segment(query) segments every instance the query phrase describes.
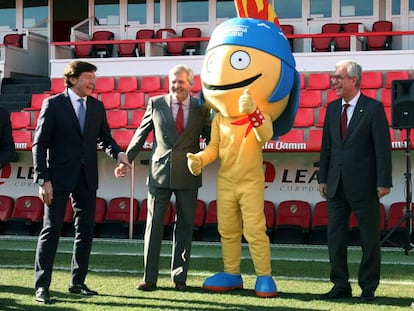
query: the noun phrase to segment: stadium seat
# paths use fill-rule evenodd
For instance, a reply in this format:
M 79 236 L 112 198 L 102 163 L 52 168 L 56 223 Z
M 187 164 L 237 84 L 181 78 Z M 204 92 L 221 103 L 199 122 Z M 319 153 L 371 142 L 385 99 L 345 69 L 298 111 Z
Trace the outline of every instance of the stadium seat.
M 113 44 L 94 44 L 93 47 L 94 53 L 96 56 L 103 57 L 112 57 L 113 48 Z M 115 36 L 113 32 L 106 30 L 101 30 L 99 31 L 95 31 L 92 36 L 92 41 L 111 40 L 113 40 Z
M 103 103 L 106 110 L 115 109 L 119 109 L 121 106 L 121 94 L 118 92 L 111 92 L 109 93 L 102 93 L 101 96 L 101 100 Z
M 74 58 L 87 58 L 92 57 L 94 56 L 93 51 L 93 44 L 77 44 L 74 46 L 73 53 Z
M 391 107 L 392 103 L 391 93 L 391 89 L 384 88 L 380 90 L 380 100 L 382 103 L 384 107 Z
M 115 91 L 115 78 L 113 77 L 98 77 L 95 82 L 95 92 L 98 93 L 102 93 L 111 92 Z
M 328 106 L 328 104 L 337 99 L 338 99 L 338 97 L 336 93 L 336 90 L 334 89 L 330 89 L 326 90 L 326 93 L 325 106 Z
M 382 72 L 380 71 L 364 71 L 362 74 L 360 89 L 379 89 L 383 87 L 383 83 Z
M 11 112 L 10 113 L 10 117 L 12 128 L 13 130 L 22 129 L 26 129 L 30 128 L 31 124 L 31 113 L 28 111 L 13 111 Z
M 145 97 L 145 93 L 141 92 L 133 92 L 129 93 L 125 93 L 124 98 L 124 103 L 121 109 L 145 109 L 146 107 Z
M 305 89 L 300 91 L 299 106 L 299 108 L 316 108 L 322 106 L 322 92 L 323 91 L 314 89 L 310 90 L 309 89 Z
M 118 46 L 118 56 L 121 57 L 136 57 L 137 55 L 137 44 L 135 43 L 119 43 Z
M 4 223 L 3 230 L 3 234 L 22 235 L 37 235 L 40 231 L 42 222 L 43 212 L 43 203 L 39 197 L 35 196 L 21 196 L 16 199 L 12 213 L 9 219 Z
M 202 241 L 219 242 L 220 240 L 220 236 L 218 231 L 217 218 L 217 202 L 218 201 L 214 200 L 208 204 L 207 209 L 206 220 L 203 228 Z
M 121 148 L 121 149 L 126 150 L 135 132 L 134 130 L 122 129 L 115 130 L 117 129 L 111 131 L 112 135 L 113 138 Z
M 329 89 L 331 88 L 331 84 L 330 75 L 327 73 L 310 73 L 308 76 L 308 82 L 306 88 L 308 90 L 322 90 Z
M 7 46 L 12 46 L 16 47 L 23 48 L 23 34 L 11 33 L 10 34 L 6 34 L 3 38 L 3 44 Z
M 312 218 L 312 223 L 310 231 L 309 240 L 310 244 L 318 244 L 327 245 L 327 238 L 328 216 L 328 208 L 327 201 L 320 201 L 315 204 L 313 211 Z
M 145 110 L 143 109 L 138 109 L 133 111 L 131 122 L 126 126 L 126 128 L 133 129 L 137 129 L 141 123 L 143 117 L 145 113 Z
M 24 108 L 24 110 L 30 111 L 41 110 L 42 105 L 45 98 L 50 97 L 50 94 L 44 93 L 34 93 L 32 94 L 31 95 L 31 100 L 30 107 Z
M 118 86 L 117 91 L 121 93 L 123 93 L 136 92 L 138 89 L 138 81 L 137 77 L 133 76 L 123 76 L 118 78 Z
M 332 50 L 333 50 L 333 46 L 331 46 L 333 38 L 334 37 L 313 37 L 311 41 L 312 47 L 312 51 L 315 52 L 328 52 Z M 322 26 L 322 33 L 339 33 L 341 30 L 341 24 L 335 23 L 327 23 Z
M 314 150 L 319 151 L 321 147 L 323 131 L 322 129 L 310 129 L 308 133 L 308 137 L 307 148 L 309 150 Z
M 100 224 L 104 221 L 107 209 L 107 204 L 105 199 L 100 197 L 96 197 L 95 217 L 95 222 L 94 235 L 95 237 L 99 237 L 100 229 Z
M 280 27 L 283 33 L 287 36 L 293 34 L 294 34 L 294 26 L 290 24 L 281 24 Z M 294 49 L 293 43 L 293 39 L 292 38 L 288 38 L 289 43 L 291 48 L 292 53 Z
M 314 125 L 314 109 L 312 108 L 298 108 L 295 119 L 293 125 L 295 128 L 300 127 L 309 127 Z
M 368 50 L 384 50 L 391 49 L 392 47 L 392 36 L 386 35 L 380 35 L 376 36 L 368 36 L 367 38 L 366 45 Z M 392 31 L 392 26 L 393 26 L 391 21 L 377 21 L 373 23 L 372 28 L 372 32 L 381 32 Z
M 276 222 L 273 233 L 273 243 L 298 243 L 302 244 L 308 242 L 308 238 L 311 222 L 311 206 L 309 202 L 298 200 L 287 200 L 279 203 L 276 213 Z
M 170 35 L 176 36 L 176 32 L 175 29 L 171 28 L 159 28 L 155 33 L 155 38 L 160 39 L 165 38 Z
M 305 89 L 306 86 L 305 77 L 304 73 L 300 73 L 299 75 L 300 81 L 300 88 L 301 90 Z
M 385 88 L 390 89 L 391 89 L 393 80 L 405 80 L 409 79 L 409 75 L 408 71 L 387 71 L 386 73 L 386 77 Z
M 128 111 L 124 110 L 107 110 L 106 112 L 108 124 L 111 129 L 125 128 L 128 124 Z
M 26 147 L 29 148 L 32 146 L 32 131 L 30 130 L 12 130 L 12 134 L 14 142 L 20 144 L 26 144 Z
M 184 55 L 184 47 L 185 49 L 184 42 L 182 41 L 168 41 L 170 42 L 166 42 L 166 55 L 173 56 L 177 56 Z
M 141 203 L 141 205 L 138 216 L 134 224 L 134 235 L 133 233 L 134 238 L 143 239 L 144 237 L 147 218 L 148 207 L 147 206 L 147 197 Z M 167 209 L 164 221 L 164 235 L 163 239 L 167 240 L 171 240 L 174 221 L 174 208 L 171 202 L 167 205 Z
M 350 49 L 350 37 L 335 37 L 334 39 L 335 51 L 349 51 Z M 359 32 L 359 25 L 361 25 L 361 23 L 360 23 L 354 22 L 356 23 L 349 23 L 345 24 L 342 28 L 344 32 L 349 33 L 355 33 Z
M 384 107 L 384 111 L 386 115 L 387 120 L 390 127 L 392 124 L 392 114 L 391 107 Z
M 276 208 L 273 202 L 265 199 L 264 204 L 264 212 L 266 220 L 266 232 L 269 238 L 270 242 L 274 241 L 273 240 L 273 230 L 276 223 Z
M 153 39 L 155 35 L 155 31 L 152 29 L 141 29 L 137 31 L 136 35 L 136 39 Z M 138 50 L 139 56 L 145 56 L 145 44 L 144 42 L 140 43 L 142 42 L 138 43 Z
M 148 93 L 153 92 L 159 91 L 162 89 L 161 86 L 161 80 L 160 76 L 144 76 L 140 78 L 140 84 L 139 91 Z
M 361 89 L 361 93 L 365 95 L 366 96 L 376 99 L 377 99 L 377 89 Z
M 55 94 L 63 92 L 66 88 L 65 81 L 64 83 L 64 78 L 58 77 L 51 79 L 51 85 L 50 90 L 44 92 L 44 93 Z
M 14 206 L 14 200 L 12 197 L 5 195 L 0 195 L 0 234 L 4 233 L 3 232 L 3 223 L 9 219 L 12 213 Z
M 202 84 L 200 75 L 194 75 L 194 81 L 191 90 L 191 92 L 196 94 L 200 92 L 202 88 Z
M 387 229 L 386 227 L 387 232 L 393 231 L 389 237 L 386 245 L 403 245 L 406 241 L 406 237 L 407 219 L 404 218 L 406 212 L 407 204 L 408 203 L 400 201 L 402 202 L 396 202 L 392 203 L 389 207 L 388 214 Z M 411 203 L 411 211 L 414 211 L 414 203 Z M 411 229 L 414 224 L 414 220 L 411 220 Z
M 201 54 L 200 53 L 200 41 L 185 41 L 184 44 L 184 50 L 186 54 L 195 55 Z M 197 38 L 201 37 L 201 29 L 197 27 L 187 27 L 182 30 L 181 35 L 182 38 Z
M 325 118 L 326 112 L 327 107 L 320 107 L 317 111 L 317 115 L 315 124 L 313 124 L 317 127 L 323 127 L 324 125 Z
M 129 234 L 130 213 L 131 201 L 129 197 L 117 197 L 111 199 L 108 204 L 107 210 L 104 221 L 100 224 L 99 229 L 99 238 L 128 238 Z M 139 203 L 137 199 L 133 199 L 133 211 L 132 223 L 135 223 L 137 219 L 139 211 Z
M 202 239 L 203 228 L 206 220 L 207 208 L 206 203 L 202 200 L 198 199 L 197 202 L 194 220 L 193 227 L 193 240 L 199 241 L 203 240 Z M 176 211 L 176 207 L 174 207 L 174 211 Z
M 289 132 L 284 135 L 280 136 L 278 140 L 284 142 L 304 142 L 304 131 L 301 129 L 291 129 Z

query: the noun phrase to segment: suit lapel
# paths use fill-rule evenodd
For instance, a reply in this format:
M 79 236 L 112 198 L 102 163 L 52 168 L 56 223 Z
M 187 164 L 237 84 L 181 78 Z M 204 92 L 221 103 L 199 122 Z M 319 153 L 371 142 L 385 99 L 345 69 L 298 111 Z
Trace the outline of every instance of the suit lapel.
M 366 103 L 366 97 L 361 94 L 354 109 L 353 114 L 348 126 L 347 131 L 347 136 L 351 135 L 354 130 L 359 123 L 364 113 L 365 109 L 364 110 Z
M 64 94 L 65 95 L 65 99 L 66 99 L 64 103 L 64 107 L 66 111 L 68 116 L 72 116 L 72 120 L 74 123 L 74 125 L 79 133 L 80 134 L 82 135 L 78 118 L 74 109 L 68 93 L 66 90 Z M 85 128 L 86 128 L 88 112 L 88 108 L 86 111 L 85 124 Z

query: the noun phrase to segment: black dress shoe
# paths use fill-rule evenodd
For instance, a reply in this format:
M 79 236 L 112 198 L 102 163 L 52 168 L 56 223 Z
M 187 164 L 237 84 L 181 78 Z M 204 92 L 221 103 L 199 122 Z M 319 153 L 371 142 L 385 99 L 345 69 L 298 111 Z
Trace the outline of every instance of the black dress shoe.
M 146 291 L 153 291 L 157 289 L 156 282 L 147 282 L 143 281 L 137 285 L 136 288 L 137 290 Z
M 175 289 L 179 291 L 185 291 L 187 290 L 187 286 L 185 282 L 175 282 Z
M 333 299 L 348 298 L 352 297 L 352 292 L 351 288 L 342 288 L 334 286 L 330 291 L 324 294 L 320 295 L 320 299 Z
M 360 302 L 367 302 L 375 300 L 375 297 L 374 292 L 370 291 L 363 290 L 361 295 L 360 298 Z
M 47 288 L 43 287 L 40 287 L 36 289 L 35 296 L 35 300 L 38 302 L 46 304 L 52 303 L 51 302 L 49 291 Z
M 98 295 L 98 292 L 90 289 L 84 284 L 77 284 L 75 285 L 71 285 L 68 290 L 69 290 L 70 293 L 85 295 L 85 296 Z

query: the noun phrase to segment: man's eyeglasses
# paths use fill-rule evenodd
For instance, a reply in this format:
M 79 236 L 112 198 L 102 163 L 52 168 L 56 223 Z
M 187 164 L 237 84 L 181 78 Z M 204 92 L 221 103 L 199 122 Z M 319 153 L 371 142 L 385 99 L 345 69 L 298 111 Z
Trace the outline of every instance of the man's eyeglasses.
M 344 79 L 347 78 L 349 78 L 349 76 L 335 75 L 331 75 L 330 77 L 331 81 L 335 81 L 340 82 Z

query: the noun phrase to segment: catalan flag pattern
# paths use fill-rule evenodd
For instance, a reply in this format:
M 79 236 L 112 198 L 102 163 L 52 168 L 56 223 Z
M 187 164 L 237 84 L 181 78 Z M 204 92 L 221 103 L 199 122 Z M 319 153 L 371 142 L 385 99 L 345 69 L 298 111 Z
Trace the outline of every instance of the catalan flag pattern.
M 260 19 L 272 22 L 279 26 L 280 26 L 278 18 L 274 9 L 267 0 L 234 0 L 238 16 L 242 18 L 246 18 L 249 17 L 253 18 Z

